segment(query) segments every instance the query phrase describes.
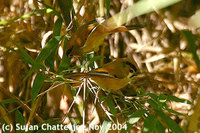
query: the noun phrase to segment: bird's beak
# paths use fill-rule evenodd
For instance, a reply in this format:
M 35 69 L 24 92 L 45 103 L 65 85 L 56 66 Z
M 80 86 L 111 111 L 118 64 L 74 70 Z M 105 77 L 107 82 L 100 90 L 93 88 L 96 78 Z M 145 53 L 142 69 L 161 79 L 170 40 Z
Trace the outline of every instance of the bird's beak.
M 128 77 L 131 79 L 132 78 L 138 75 L 138 72 L 134 72 L 136 73 L 129 73 Z

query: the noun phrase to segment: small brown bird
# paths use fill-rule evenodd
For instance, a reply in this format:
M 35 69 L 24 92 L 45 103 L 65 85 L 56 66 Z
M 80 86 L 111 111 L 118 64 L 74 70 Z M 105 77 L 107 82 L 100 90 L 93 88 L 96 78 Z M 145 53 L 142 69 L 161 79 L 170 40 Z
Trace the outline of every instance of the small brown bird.
M 65 76 L 66 78 L 68 77 L 72 78 L 74 76 L 86 77 L 89 78 L 94 81 L 97 85 L 105 90 L 112 91 L 118 90 L 128 85 L 131 80 L 132 77 L 136 76 L 138 69 L 137 64 L 132 60 L 128 58 L 119 58 L 114 61 L 104 65 L 103 67 L 95 69 L 87 73 L 74 73 Z
M 138 25 L 120 26 L 115 27 L 107 26 L 105 22 L 101 24 L 100 24 L 95 20 L 93 20 L 79 27 L 72 37 L 68 42 L 65 49 L 67 57 L 69 55 L 83 55 L 92 51 L 98 51 L 99 47 L 99 46 L 103 44 L 103 41 L 107 35 L 118 32 L 126 31 L 135 29 L 139 29 L 143 27 L 144 26 Z

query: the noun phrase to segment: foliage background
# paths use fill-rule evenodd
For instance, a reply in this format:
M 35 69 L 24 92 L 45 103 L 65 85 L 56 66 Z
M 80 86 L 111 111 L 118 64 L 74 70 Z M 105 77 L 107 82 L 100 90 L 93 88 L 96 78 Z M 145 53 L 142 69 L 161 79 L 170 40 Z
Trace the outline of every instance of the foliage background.
M 7 110 L 1 106 L 1 117 L 8 123 L 12 123 L 15 118 L 15 110 L 20 110 L 26 122 L 31 122 L 34 116 L 38 122 L 52 118 L 63 117 L 73 100 L 73 96 L 69 95 L 69 89 L 62 89 L 69 87 L 65 84 L 57 87 L 50 91 L 43 97 L 35 98 L 31 88 L 41 88 L 41 91 L 47 90 L 53 85 L 50 83 L 43 83 L 44 75 L 36 71 L 30 72 L 32 67 L 31 60 L 37 60 L 39 54 L 47 42 L 58 43 L 60 38 L 53 40 L 50 38 L 64 34 L 66 38 L 71 38 L 80 26 L 93 20 L 99 17 L 106 19 L 134 4 L 137 1 L 128 0 L 114 1 L 104 0 L 96 0 L 68 1 L 67 5 L 64 5 L 61 0 L 55 1 L 44 0 L 43 3 L 32 0 L 22 0 L 18 1 L 14 0 L 0 0 L 0 45 L 0 77 L 1 86 L 0 100 L 11 99 L 19 99 L 18 104 L 12 104 L 13 101 L 7 102 L 6 106 Z M 129 30 L 125 32 L 118 32 L 108 35 L 105 39 L 95 55 L 105 56 L 105 58 L 97 61 L 99 67 L 115 58 L 126 57 L 130 57 L 136 60 L 141 72 L 147 74 L 146 77 L 134 82 L 135 86 L 139 87 L 143 86 L 146 92 L 160 94 L 173 95 L 191 101 L 195 105 L 191 105 L 173 102 L 168 105 L 174 110 L 189 116 L 185 117 L 175 114 L 170 116 L 187 132 L 199 131 L 199 117 L 200 119 L 199 108 L 200 100 L 198 100 L 199 94 L 199 81 L 200 77 L 199 72 L 200 68 L 199 57 L 199 12 L 200 2 L 197 0 L 182 0 L 182 1 L 169 7 L 139 16 L 126 23 L 126 25 L 141 25 L 145 27 L 137 30 Z M 81 65 L 83 63 L 76 58 L 71 59 L 71 63 L 65 64 L 59 69 L 63 50 L 58 50 L 56 56 L 49 55 L 49 58 L 43 55 L 44 60 L 38 61 L 40 63 L 45 60 L 45 66 L 50 72 L 54 73 L 60 69 L 62 70 Z M 132 131 L 141 131 L 142 122 L 133 126 Z M 88 121 L 97 123 L 101 120 L 93 121 L 95 116 L 88 112 Z M 74 109 L 69 116 L 78 118 L 82 116 Z M 82 97 L 78 97 L 76 102 L 79 109 L 82 102 Z M 106 117 L 103 115 L 104 111 L 96 111 L 99 117 Z M 33 85 L 37 76 L 41 83 Z M 93 104 L 91 100 L 86 108 L 92 108 Z M 67 45 L 67 42 L 62 41 L 61 46 Z M 60 14 L 64 21 L 59 21 Z M 50 7 L 56 10 L 45 10 Z M 69 6 L 69 8 L 64 8 L 64 6 Z M 39 115 L 35 116 L 36 111 Z M 30 101 L 32 95 L 32 104 Z M 66 58 L 64 61 L 69 62 Z M 62 102 L 65 105 L 61 106 Z M 38 92 L 34 95 L 37 96 Z

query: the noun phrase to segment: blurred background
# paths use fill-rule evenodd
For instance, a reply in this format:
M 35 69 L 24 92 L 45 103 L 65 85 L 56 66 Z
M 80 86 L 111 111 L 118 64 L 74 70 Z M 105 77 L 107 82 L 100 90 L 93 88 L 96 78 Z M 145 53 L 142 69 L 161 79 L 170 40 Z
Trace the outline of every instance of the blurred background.
M 73 94 L 75 90 L 71 89 L 68 84 L 64 84 L 51 81 L 51 83 L 45 82 L 40 86 L 35 85 L 35 88 L 41 88 L 41 92 L 53 88 L 33 102 L 30 101 L 35 79 L 42 68 L 27 75 L 32 66 L 24 57 L 36 59 L 41 51 L 53 36 L 62 36 L 66 37 L 59 44 L 59 46 L 52 58 L 46 58 L 43 64 L 48 75 L 60 71 L 71 68 L 76 72 L 81 72 L 79 67 L 84 61 L 75 56 L 63 60 L 66 55 L 66 48 L 69 44 L 67 40 L 74 39 L 76 43 L 81 42 L 85 42 L 92 29 L 96 26 L 92 21 L 97 19 L 97 24 L 107 20 L 119 12 L 124 10 L 138 2 L 138 0 L 57 0 L 43 0 L 39 1 L 33 0 L 1 0 L 0 3 L 0 90 L 0 101 L 7 99 L 21 99 L 16 106 L 15 101 L 7 102 L 6 106 L 0 108 L 0 119 L 11 123 L 15 121 L 15 110 L 20 111 L 24 118 L 25 122 L 36 119 L 33 123 L 38 123 L 51 118 L 64 118 L 64 114 L 70 113 L 64 123 L 70 123 L 71 117 L 75 119 L 77 124 L 83 123 L 82 118 L 83 102 L 82 91 L 79 96 Z M 136 26 L 136 29 L 130 29 L 126 31 L 118 31 L 111 34 L 106 34 L 104 39 L 101 44 L 92 56 L 98 56 L 100 59 L 95 62 L 100 66 L 117 58 L 128 57 L 135 60 L 143 77 L 133 81 L 135 88 L 143 88 L 145 93 L 149 93 L 171 95 L 191 101 L 193 104 L 188 104 L 173 102 L 169 102 L 168 106 L 172 109 L 187 116 L 172 114 L 168 114 L 187 133 L 200 132 L 200 101 L 199 96 L 200 74 L 200 63 L 199 59 L 200 55 L 200 0 L 183 0 L 160 10 L 154 9 L 150 12 L 137 16 L 124 24 L 127 26 Z M 97 106 L 94 112 L 92 107 L 95 106 L 94 99 L 88 96 L 88 102 L 86 108 L 86 123 L 100 124 L 106 116 L 105 110 L 99 109 L 99 111 Z M 140 121 L 131 128 L 130 132 L 141 132 L 143 122 Z M 67 111 L 75 100 L 75 104 L 70 112 Z M 69 62 L 61 67 L 59 66 L 62 61 Z M 125 90 L 125 95 L 132 92 Z M 80 27 L 85 24 L 88 28 Z M 94 39 L 99 40 L 98 35 Z M 62 18 L 62 22 L 58 20 Z M 76 84 L 71 87 L 76 87 Z M 78 70 L 75 70 L 76 66 Z

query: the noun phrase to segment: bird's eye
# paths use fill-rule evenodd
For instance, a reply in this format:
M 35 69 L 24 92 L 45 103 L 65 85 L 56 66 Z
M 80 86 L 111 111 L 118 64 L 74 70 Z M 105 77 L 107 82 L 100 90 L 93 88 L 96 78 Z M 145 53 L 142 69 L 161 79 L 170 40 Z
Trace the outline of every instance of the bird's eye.
M 134 71 L 132 69 L 128 72 L 133 73 Z
M 134 70 L 136 73 L 137 69 L 136 66 L 131 63 L 127 61 L 126 63 L 125 61 L 126 64 L 130 66 L 133 70 L 132 71 Z

